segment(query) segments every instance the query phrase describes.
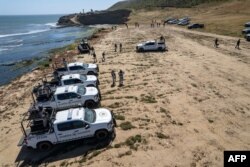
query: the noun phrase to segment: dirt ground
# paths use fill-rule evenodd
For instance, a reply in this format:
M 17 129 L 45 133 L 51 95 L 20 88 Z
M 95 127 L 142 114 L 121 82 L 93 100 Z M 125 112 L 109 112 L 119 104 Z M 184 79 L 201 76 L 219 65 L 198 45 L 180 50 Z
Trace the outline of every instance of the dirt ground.
M 116 137 L 109 147 L 89 152 L 86 156 L 77 154 L 77 149 L 71 149 L 66 152 L 50 157 L 49 163 L 40 162 L 40 166 L 94 166 L 139 166 L 150 167 L 154 166 L 165 167 L 218 167 L 223 166 L 223 150 L 250 150 L 250 43 L 242 39 L 240 50 L 235 49 L 237 38 L 222 36 L 206 33 L 186 30 L 171 26 L 156 28 L 151 28 L 147 25 L 142 25 L 136 29 L 131 25 L 128 30 L 122 26 L 102 36 L 99 40 L 95 39 L 94 46 L 100 68 L 100 88 L 102 95 L 102 106 L 111 110 L 115 113 L 117 120 Z M 42 71 L 35 71 L 21 77 L 8 85 L 1 87 L 0 94 L 1 101 L 0 110 L 1 117 L 0 122 L 0 166 L 21 166 L 22 162 L 17 162 L 17 158 L 20 153 L 21 148 L 16 146 L 21 136 L 20 123 L 22 116 L 27 110 L 31 102 L 30 92 L 33 86 L 38 83 L 42 75 Z M 135 53 L 135 47 L 138 42 L 158 38 L 162 35 L 165 36 L 169 51 L 165 52 L 159 52 Z M 121 68 L 125 73 L 125 85 L 121 87 L 111 87 L 111 70 L 119 71 Z M 77 55 L 75 59 L 92 64 L 93 60 L 89 55 Z M 114 43 L 123 43 L 123 49 L 121 53 L 114 52 Z M 213 42 L 216 36 L 219 40 L 219 48 L 213 48 Z M 101 62 L 101 54 L 104 50 L 106 54 L 106 62 Z

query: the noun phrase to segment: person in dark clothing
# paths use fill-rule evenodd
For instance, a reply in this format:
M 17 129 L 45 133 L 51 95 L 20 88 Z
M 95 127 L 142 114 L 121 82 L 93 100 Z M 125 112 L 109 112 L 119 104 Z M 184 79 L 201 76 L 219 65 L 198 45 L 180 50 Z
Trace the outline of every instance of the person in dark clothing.
M 67 69 L 67 62 L 65 58 L 63 58 L 63 64 L 66 69 Z
M 165 42 L 165 38 L 162 36 L 160 36 L 160 41 Z
M 105 52 L 103 52 L 102 55 L 102 62 L 105 62 Z
M 117 44 L 114 45 L 115 49 L 115 52 L 117 52 Z
M 122 52 L 122 43 L 120 43 L 119 47 L 120 45 L 120 52 Z
M 116 75 L 114 70 L 112 70 L 111 73 L 112 79 L 112 83 L 111 87 L 114 87 L 115 85 L 116 79 Z
M 119 76 L 119 86 L 123 86 L 124 77 L 124 73 L 121 69 L 118 74 Z
M 93 56 L 94 63 L 98 62 L 97 61 L 96 53 L 94 51 Z
M 219 45 L 217 37 L 214 42 L 214 47 L 218 48 Z
M 240 44 L 240 39 L 239 39 L 236 44 L 235 49 L 240 49 L 240 46 L 239 48 Z
M 126 28 L 128 29 L 128 25 L 129 24 L 125 23 Z

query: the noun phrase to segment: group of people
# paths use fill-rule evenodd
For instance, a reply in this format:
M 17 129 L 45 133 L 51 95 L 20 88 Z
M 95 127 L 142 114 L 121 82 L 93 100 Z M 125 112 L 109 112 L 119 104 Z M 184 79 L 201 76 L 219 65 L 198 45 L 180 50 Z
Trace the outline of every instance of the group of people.
M 119 79 L 119 86 L 123 86 L 124 77 L 124 73 L 121 69 L 118 73 Z M 116 74 L 114 70 L 112 70 L 111 73 L 112 79 L 112 83 L 111 87 L 114 87 L 116 82 Z
M 118 46 L 115 42 L 114 49 L 115 50 L 113 51 L 118 52 Z M 120 52 L 122 52 L 122 46 L 123 48 L 122 43 L 121 44 L 120 42 L 119 47 Z
M 152 20 L 151 25 L 150 24 L 151 28 L 154 28 L 156 24 L 156 27 L 160 27 L 161 25 L 161 23 L 156 21 L 157 20 Z M 166 25 L 164 24 L 163 24 L 164 26 Z
M 219 41 L 217 37 L 214 41 L 214 47 L 217 48 L 218 48 L 219 44 Z M 240 49 L 240 44 L 241 40 L 239 38 L 238 41 L 236 43 L 235 49 Z

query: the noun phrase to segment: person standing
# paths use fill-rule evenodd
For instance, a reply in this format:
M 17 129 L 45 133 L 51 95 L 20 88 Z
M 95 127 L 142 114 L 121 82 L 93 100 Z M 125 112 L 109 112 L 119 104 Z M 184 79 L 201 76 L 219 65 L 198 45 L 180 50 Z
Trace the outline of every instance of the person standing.
M 103 52 L 102 55 L 102 62 L 105 62 L 105 52 Z
M 67 69 L 67 62 L 65 58 L 63 58 L 63 64 L 66 69 Z
M 239 48 L 240 44 L 240 39 L 239 39 L 236 44 L 235 49 L 240 49 L 240 46 Z
M 116 79 L 116 75 L 114 70 L 112 70 L 111 73 L 112 79 L 112 83 L 111 87 L 114 87 L 115 85 Z
M 117 44 L 114 45 L 115 49 L 115 52 L 117 52 Z
M 119 86 L 123 86 L 124 77 L 124 73 L 121 69 L 118 74 L 119 76 Z
M 214 42 L 214 47 L 218 48 L 219 44 L 218 42 L 218 38 L 216 38 Z
M 128 29 L 128 25 L 129 24 L 125 23 L 126 28 Z
M 122 52 L 122 43 L 120 43 L 119 47 L 120 45 L 120 52 Z
M 94 51 L 93 56 L 94 63 L 98 62 L 97 61 L 96 53 Z

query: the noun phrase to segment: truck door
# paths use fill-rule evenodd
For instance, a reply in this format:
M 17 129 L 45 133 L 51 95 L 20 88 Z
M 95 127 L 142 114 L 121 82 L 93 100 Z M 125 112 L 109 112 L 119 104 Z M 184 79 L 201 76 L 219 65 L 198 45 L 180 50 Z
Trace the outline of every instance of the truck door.
M 85 69 L 83 66 L 72 66 L 71 68 L 70 66 L 70 71 L 75 73 L 82 74 L 86 74 Z
M 155 43 L 154 42 L 150 42 L 146 44 L 145 47 L 146 50 L 153 50 L 154 48 Z
M 57 124 L 56 127 L 57 130 L 56 133 L 58 140 L 58 142 L 65 142 L 67 141 L 79 139 L 91 136 L 91 131 L 89 127 L 85 122 L 78 120 L 74 121 L 71 121 Z
M 58 109 L 61 109 L 68 108 L 70 104 L 70 95 L 69 97 L 68 93 L 62 93 L 64 94 L 60 94 L 56 95 L 56 101 Z
M 83 97 L 82 96 L 77 94 L 78 93 L 68 93 L 69 99 L 69 106 L 71 107 L 75 107 L 80 105 L 84 105 L 82 104 L 83 98 L 82 100 Z

